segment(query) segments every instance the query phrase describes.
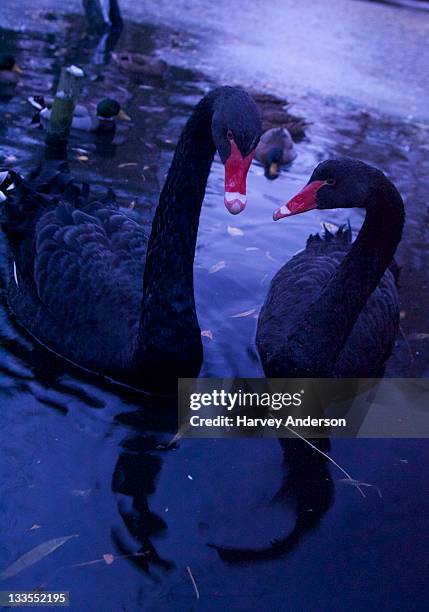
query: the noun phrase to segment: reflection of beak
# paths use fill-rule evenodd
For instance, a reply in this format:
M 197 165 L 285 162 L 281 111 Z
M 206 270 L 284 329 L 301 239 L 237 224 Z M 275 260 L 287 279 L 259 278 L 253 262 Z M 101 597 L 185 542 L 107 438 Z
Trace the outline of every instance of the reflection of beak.
M 21 74 L 23 73 L 23 71 L 20 66 L 16 63 L 15 63 L 12 69 L 12 71 L 16 73 Z
M 125 121 L 131 121 L 131 117 L 121 109 L 118 114 L 118 119 Z
M 251 164 L 254 154 L 253 150 L 247 157 L 243 158 L 236 144 L 233 140 L 231 143 L 231 152 L 225 164 L 225 187 L 224 202 L 226 207 L 231 214 L 237 214 L 243 211 L 247 203 L 246 190 L 246 182 L 247 174 Z
M 265 176 L 270 179 L 272 180 L 278 177 L 280 172 L 280 168 L 278 163 L 272 162 L 267 169 Z
M 326 181 L 313 181 L 307 185 L 296 195 L 284 205 L 274 211 L 273 218 L 275 221 L 285 217 L 306 212 L 317 207 L 317 202 L 316 202 L 318 190 L 326 184 Z

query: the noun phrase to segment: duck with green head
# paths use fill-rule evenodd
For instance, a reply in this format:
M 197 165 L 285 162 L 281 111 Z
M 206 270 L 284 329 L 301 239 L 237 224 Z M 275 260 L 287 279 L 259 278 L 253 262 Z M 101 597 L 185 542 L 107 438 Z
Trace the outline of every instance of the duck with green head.
M 23 71 L 17 63 L 15 59 L 12 55 L 8 54 L 0 53 L 0 83 L 15 83 L 19 80 L 19 76 Z
M 0 84 L 5 86 L 10 85 L 16 85 L 23 71 L 17 63 L 15 59 L 12 55 L 8 54 L 0 53 Z
M 72 125 L 72 129 L 85 131 L 104 132 L 111 132 L 115 131 L 117 119 L 130 121 L 130 117 L 122 110 L 119 102 L 111 98 L 103 98 L 97 105 L 95 115 L 92 109 L 84 105 L 76 105 Z M 49 123 L 51 112 L 52 101 L 42 96 L 33 96 L 28 99 L 31 105 L 38 111 L 33 120 L 34 123 L 39 122 L 45 130 Z

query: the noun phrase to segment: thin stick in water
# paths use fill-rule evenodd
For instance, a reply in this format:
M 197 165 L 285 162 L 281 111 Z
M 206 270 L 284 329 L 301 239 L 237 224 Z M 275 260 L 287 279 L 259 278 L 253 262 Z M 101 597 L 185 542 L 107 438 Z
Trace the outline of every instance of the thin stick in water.
M 195 580 L 191 571 L 190 566 L 186 566 L 186 568 L 192 583 L 195 591 L 196 598 L 199 599 L 200 597 L 198 588 Z
M 316 451 L 322 455 L 327 459 L 334 465 L 346 476 L 348 480 L 352 481 L 354 485 L 357 481 L 351 477 L 352 476 L 333 459 L 327 454 L 318 448 L 308 440 L 292 429 L 289 426 L 285 426 L 289 431 L 302 440 L 312 448 Z M 359 485 L 355 485 L 358 490 L 362 496 L 362 497 L 366 498 L 365 494 Z

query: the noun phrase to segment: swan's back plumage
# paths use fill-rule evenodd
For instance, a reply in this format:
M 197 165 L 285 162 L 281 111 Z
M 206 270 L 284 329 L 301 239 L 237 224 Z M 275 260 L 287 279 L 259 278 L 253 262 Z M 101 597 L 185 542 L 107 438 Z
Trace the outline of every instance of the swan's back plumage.
M 64 168 L 51 168 L 35 173 L 28 182 L 14 175 L 15 189 L 4 205 L 2 224 L 10 244 L 16 276 L 10 274 L 9 302 L 20 323 L 52 349 L 85 367 L 98 371 L 111 373 L 126 367 L 134 349 L 137 336 L 143 289 L 143 274 L 147 245 L 147 235 L 132 213 L 118 207 L 112 191 L 101 198 L 92 195 L 88 185 L 75 182 Z
M 266 376 L 288 377 L 282 352 L 286 347 L 287 337 L 301 321 L 305 312 L 309 311 L 351 247 L 351 232 L 349 228 L 341 228 L 335 234 L 326 229 L 323 236 L 318 235 L 310 236 L 305 249 L 297 254 L 284 266 L 279 270 L 273 279 L 265 302 L 259 317 L 257 335 L 257 345 Z M 369 298 L 342 350 L 335 364 L 334 375 L 340 377 L 367 377 L 382 376 L 386 361 L 393 349 L 399 323 L 399 307 L 396 287 L 397 269 L 394 263 L 385 273 L 378 286 Z M 324 330 L 320 328 L 319 333 L 323 336 Z

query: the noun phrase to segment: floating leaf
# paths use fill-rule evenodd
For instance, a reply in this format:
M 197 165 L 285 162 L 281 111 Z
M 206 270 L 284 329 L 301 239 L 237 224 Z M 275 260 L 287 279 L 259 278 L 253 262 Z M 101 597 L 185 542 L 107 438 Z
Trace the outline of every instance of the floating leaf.
M 88 498 L 91 493 L 91 489 L 82 490 L 78 489 L 74 490 L 72 490 L 72 494 L 76 497 L 81 497 L 85 499 Z
M 4 570 L 0 575 L 0 580 L 5 580 L 14 576 L 29 567 L 38 562 L 64 544 L 72 538 L 78 537 L 78 534 L 66 536 L 49 540 L 37 546 L 21 556 L 13 563 Z
M 240 229 L 232 226 L 228 226 L 227 229 L 229 235 L 234 236 L 243 236 L 244 234 L 244 232 Z
M 122 555 L 117 555 L 115 556 L 111 554 L 105 554 L 100 558 L 93 560 L 88 561 L 75 564 L 67 566 L 73 568 L 80 568 L 102 563 L 107 563 L 105 564 L 110 565 L 117 559 L 125 559 L 137 557 L 144 557 L 150 555 L 152 551 L 145 551 L 143 552 L 138 552 L 130 554 Z
M 203 337 L 207 337 L 211 340 L 213 340 L 213 332 L 210 330 L 202 330 L 201 332 L 201 336 Z
M 266 251 L 266 253 L 265 254 L 267 259 L 274 262 L 278 262 L 278 260 L 277 260 L 271 256 L 270 251 Z
M 429 333 L 413 333 L 408 335 L 408 339 L 411 340 L 428 340 L 429 338 Z
M 240 318 L 247 317 L 255 313 L 257 310 L 256 308 L 252 308 L 252 309 L 242 312 L 236 314 L 231 316 L 231 318 Z
M 215 273 L 222 269 L 226 267 L 226 262 L 224 261 L 219 261 L 213 265 L 209 270 L 208 273 L 211 274 Z

